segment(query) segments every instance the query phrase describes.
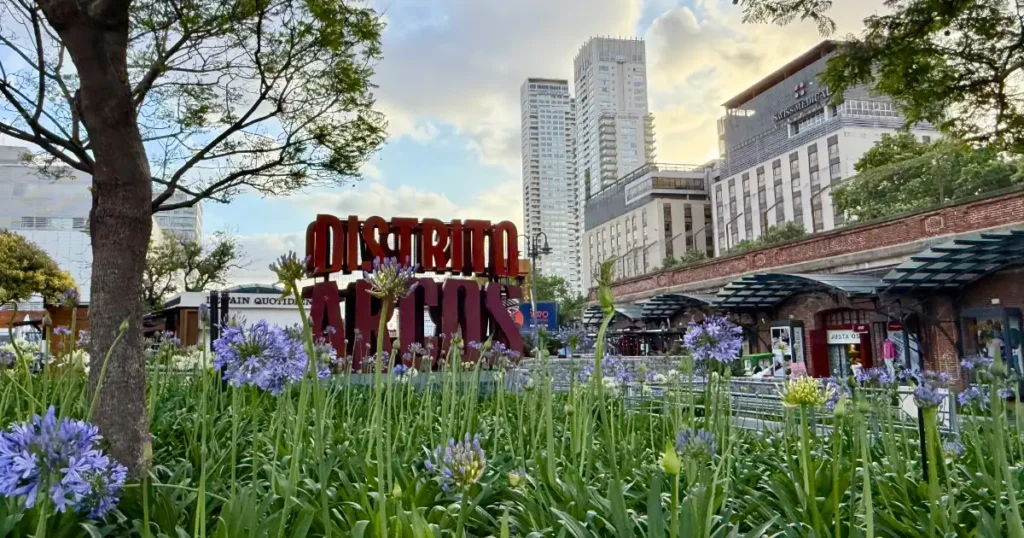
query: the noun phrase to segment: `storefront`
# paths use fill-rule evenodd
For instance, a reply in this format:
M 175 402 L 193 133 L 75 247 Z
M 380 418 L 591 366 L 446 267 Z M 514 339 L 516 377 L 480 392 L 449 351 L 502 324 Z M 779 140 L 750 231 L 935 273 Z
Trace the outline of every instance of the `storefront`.
M 898 353 L 906 353 L 912 365 L 924 352 L 926 367 L 958 375 L 960 358 L 993 357 L 998 350 L 1009 367 L 1024 374 L 1024 350 L 1022 346 L 1022 310 L 1024 306 L 1024 228 L 1000 232 L 983 233 L 952 240 L 919 253 L 895 268 L 883 278 L 885 295 L 916 301 L 919 309 L 932 320 L 926 332 L 925 346 L 912 339 L 905 339 L 905 349 L 899 346 L 899 338 L 894 338 Z

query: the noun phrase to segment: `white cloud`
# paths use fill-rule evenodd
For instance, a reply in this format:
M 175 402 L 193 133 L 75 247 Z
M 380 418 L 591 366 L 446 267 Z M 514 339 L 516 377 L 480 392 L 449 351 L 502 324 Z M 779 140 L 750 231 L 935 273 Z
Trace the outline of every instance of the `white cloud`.
M 415 138 L 423 122 L 446 122 L 471 139 L 468 147 L 484 164 L 500 166 L 518 175 L 520 164 L 519 87 L 528 76 L 572 79 L 572 59 L 586 39 L 595 35 L 632 35 L 640 10 L 640 0 L 517 0 L 508 3 L 474 0 L 441 0 L 393 4 L 388 12 L 389 28 L 385 29 L 384 54 L 374 79 L 381 110 L 388 114 L 392 138 L 407 135 Z
M 456 205 L 445 195 L 408 186 L 390 188 L 379 182 L 367 184 L 367 188 L 342 190 L 332 192 L 292 196 L 283 201 L 310 214 L 327 213 L 339 216 L 358 215 L 363 218 L 374 216 L 389 218 L 398 216 L 417 217 L 432 217 L 444 220 L 457 219 L 485 219 L 494 222 L 508 220 L 522 228 L 521 189 L 518 181 L 505 181 L 479 195 L 466 205 Z M 278 256 L 290 250 L 303 253 L 305 249 L 304 233 L 264 234 L 243 235 L 238 238 L 250 263 L 247 267 L 234 271 L 230 279 L 232 283 L 271 283 L 276 280 L 268 267 Z
M 822 40 L 814 25 L 808 22 L 798 22 L 787 26 L 743 24 L 741 10 L 729 0 L 698 0 L 693 7 L 679 6 L 664 11 L 653 22 L 644 37 L 647 43 L 650 104 L 656 123 L 659 161 L 699 162 L 717 154 L 716 120 L 723 115 L 722 103 L 769 74 Z M 830 14 L 839 24 L 838 35 L 860 31 L 864 17 L 876 11 L 881 4 L 881 0 L 871 0 L 864 2 L 839 2 Z

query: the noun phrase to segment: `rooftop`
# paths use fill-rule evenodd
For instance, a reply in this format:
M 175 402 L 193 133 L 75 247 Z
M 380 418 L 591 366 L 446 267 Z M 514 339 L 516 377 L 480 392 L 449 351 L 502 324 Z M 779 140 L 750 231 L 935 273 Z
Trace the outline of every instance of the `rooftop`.
M 737 108 L 768 89 L 782 82 L 786 79 L 819 59 L 827 56 L 836 50 L 838 46 L 838 42 L 831 40 L 826 40 L 821 42 L 748 88 L 722 104 L 728 109 Z

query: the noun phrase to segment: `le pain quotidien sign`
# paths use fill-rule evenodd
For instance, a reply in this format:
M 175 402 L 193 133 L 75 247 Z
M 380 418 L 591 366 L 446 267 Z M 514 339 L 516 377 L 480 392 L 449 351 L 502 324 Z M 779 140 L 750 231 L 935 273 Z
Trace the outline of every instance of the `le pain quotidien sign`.
M 353 369 L 359 368 L 361 361 L 375 350 L 383 301 L 371 295 L 369 284 L 360 278 L 342 290 L 330 275 L 372 270 L 374 258 L 395 257 L 402 263 L 416 264 L 418 273 L 461 277 L 438 282 L 428 276 L 419 277 L 412 293 L 399 300 L 399 356 L 414 344 L 431 345 L 434 360 L 447 352 L 449 341 L 424 334 L 424 314 L 425 308 L 442 335 L 461 332 L 464 343 L 485 341 L 489 336 L 521 354 L 523 346 L 519 328 L 505 305 L 505 299 L 521 299 L 518 236 L 515 225 L 507 221 L 496 223 L 484 220 L 451 220 L 371 217 L 363 220 L 356 216 L 344 218 L 320 214 L 308 226 L 306 232 L 306 255 L 316 282 L 302 291 L 311 301 L 310 311 L 315 337 L 329 340 L 336 350 L 353 358 Z M 384 350 L 392 353 L 393 342 L 385 335 Z M 489 281 L 483 286 L 473 277 L 484 277 Z M 472 353 L 465 353 L 466 359 L 473 360 Z M 386 313 L 389 319 L 393 310 Z

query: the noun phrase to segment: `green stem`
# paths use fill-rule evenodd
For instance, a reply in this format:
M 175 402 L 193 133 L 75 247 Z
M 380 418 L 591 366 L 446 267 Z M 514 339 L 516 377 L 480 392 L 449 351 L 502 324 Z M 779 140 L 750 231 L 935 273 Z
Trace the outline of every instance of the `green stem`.
M 863 474 L 863 500 L 867 533 L 867 538 L 874 538 L 873 509 L 870 470 L 871 466 L 870 449 L 866 426 L 867 417 L 862 414 L 857 422 L 860 440 Z
M 927 485 L 927 492 L 929 500 L 931 516 L 928 523 L 931 528 L 931 535 L 935 534 L 935 526 L 941 523 L 942 519 L 939 495 L 939 482 L 937 461 L 938 455 L 938 436 L 936 424 L 936 408 L 922 408 L 922 417 L 924 424 L 928 476 Z
M 807 506 L 811 513 L 812 523 L 816 535 L 822 535 L 820 517 L 817 507 L 816 493 L 812 488 L 810 477 L 810 465 L 811 467 L 809 430 L 807 416 L 807 406 L 802 404 L 800 408 L 801 428 L 800 432 L 801 448 L 801 465 L 803 476 L 803 483 L 805 499 Z

